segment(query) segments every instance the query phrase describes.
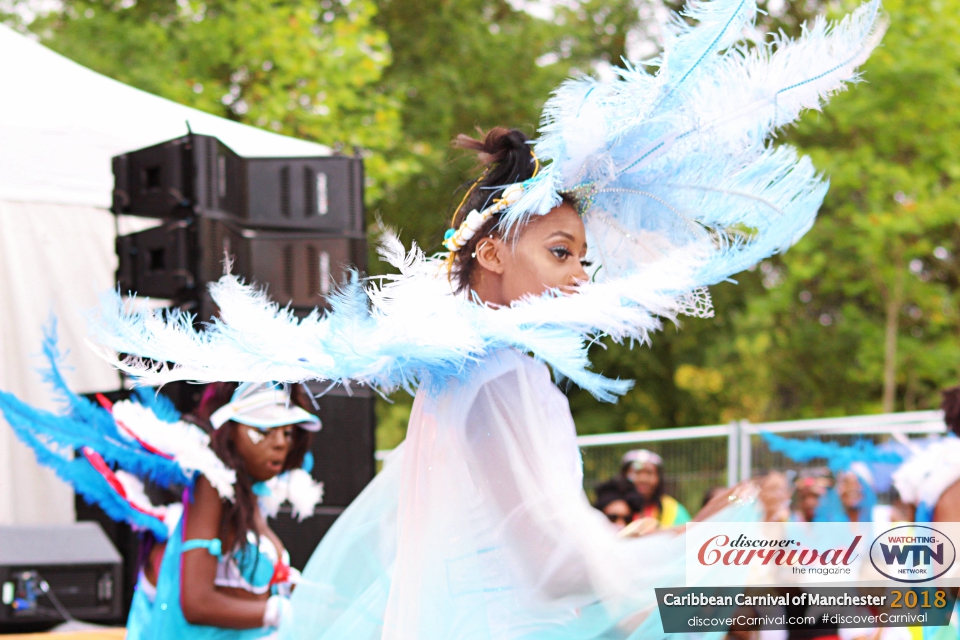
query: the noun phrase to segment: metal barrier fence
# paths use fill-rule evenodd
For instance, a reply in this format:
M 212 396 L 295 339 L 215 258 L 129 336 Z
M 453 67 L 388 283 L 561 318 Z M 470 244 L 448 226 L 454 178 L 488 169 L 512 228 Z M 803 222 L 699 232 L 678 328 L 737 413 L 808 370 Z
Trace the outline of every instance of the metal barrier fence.
M 578 438 L 583 460 L 585 490 L 590 494 L 596 484 L 618 474 L 621 456 L 631 449 L 644 448 L 658 453 L 664 460 L 665 492 L 675 497 L 692 512 L 698 510 L 707 491 L 713 487 L 728 486 L 771 470 L 798 470 L 804 466 L 793 462 L 780 453 L 770 451 L 761 435 L 767 432 L 789 437 L 814 437 L 847 445 L 858 439 L 865 439 L 880 444 L 892 438 L 899 439 L 944 433 L 946 428 L 940 411 L 912 412 L 753 424 L 747 421 L 737 421 L 726 425 L 704 426 L 582 436 Z M 377 457 L 380 461 L 389 452 L 377 451 Z M 880 494 L 881 501 L 890 496 Z
M 700 507 L 707 491 L 713 487 L 728 486 L 771 470 L 800 470 L 804 465 L 793 462 L 781 453 L 771 451 L 761 434 L 766 432 L 788 437 L 817 437 L 822 440 L 848 445 L 860 438 L 880 444 L 892 438 L 922 437 L 945 432 L 946 428 L 940 411 L 915 412 L 753 424 L 747 421 L 737 421 L 727 425 L 682 428 L 578 437 L 584 461 L 584 487 L 589 492 L 597 483 L 619 473 L 620 457 L 629 449 L 646 448 L 656 452 L 664 459 L 665 492 L 676 497 L 693 512 Z M 883 501 L 890 496 L 882 494 L 878 497 Z
M 664 459 L 664 492 L 673 496 L 694 512 L 701 503 L 706 491 L 713 487 L 730 485 L 737 483 L 737 424 L 700 427 L 692 427 L 584 436 L 577 439 L 582 455 L 584 471 L 584 487 L 592 499 L 594 485 L 619 473 L 622 454 L 632 449 L 643 448 L 656 452 Z

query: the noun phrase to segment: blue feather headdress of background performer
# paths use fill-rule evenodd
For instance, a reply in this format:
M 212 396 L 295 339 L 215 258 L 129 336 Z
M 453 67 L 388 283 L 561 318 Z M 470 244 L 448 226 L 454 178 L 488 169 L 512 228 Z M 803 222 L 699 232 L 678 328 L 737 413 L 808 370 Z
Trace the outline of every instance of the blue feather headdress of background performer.
M 813 438 L 808 439 L 786 438 L 770 433 L 761 433 L 771 451 L 778 452 L 797 463 L 806 463 L 822 459 L 836 478 L 845 473 L 855 473 L 861 485 L 863 497 L 858 509 L 860 513 L 860 521 L 872 521 L 872 511 L 877 502 L 877 484 L 875 470 L 887 466 L 894 468 L 903 461 L 903 453 L 895 448 L 875 445 L 867 440 L 856 440 L 850 446 Z M 816 511 L 815 520 L 826 522 L 841 522 L 850 520 L 835 485 L 829 489 L 821 499 Z
M 827 188 L 808 158 L 800 158 L 792 148 L 770 144 L 777 130 L 795 121 L 804 109 L 820 109 L 827 97 L 857 79 L 857 69 L 879 40 L 879 1 L 868 2 L 836 24 L 817 18 L 796 41 L 773 35 L 765 42 L 740 43 L 743 32 L 753 25 L 757 9 L 754 0 L 694 1 L 665 27 L 664 51 L 654 74 L 628 65 L 613 83 L 583 78 L 566 81 L 546 103 L 535 153 L 550 164 L 523 186 L 523 193 L 500 217 L 505 231 L 551 209 L 565 192 L 577 197 L 587 233 L 592 273 L 575 295 L 553 291 L 500 308 L 487 307 L 453 291 L 442 255 L 427 257 L 415 245 L 409 252 L 390 234 L 383 239 L 380 255 L 400 272 L 377 280 L 350 279 L 331 300 L 331 311 L 301 319 L 273 304 L 262 293 L 227 274 L 210 289 L 221 314 L 203 331 L 196 331 L 189 313 L 133 310 L 116 291 L 105 296 L 93 330 L 103 356 L 147 385 L 179 380 L 302 381 L 312 379 L 365 384 L 383 391 L 437 383 L 465 373 L 491 351 L 511 347 L 530 353 L 597 397 L 608 401 L 630 388 L 630 381 L 612 380 L 589 370 L 588 347 L 599 337 L 645 342 L 665 317 L 712 314 L 705 289 L 794 244 L 811 226 Z M 117 362 L 116 351 L 135 356 Z

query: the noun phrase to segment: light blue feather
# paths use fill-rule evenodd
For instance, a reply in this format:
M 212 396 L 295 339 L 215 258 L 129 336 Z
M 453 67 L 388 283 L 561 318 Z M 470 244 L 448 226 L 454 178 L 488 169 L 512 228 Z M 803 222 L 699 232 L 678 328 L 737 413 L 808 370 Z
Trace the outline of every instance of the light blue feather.
M 633 66 L 620 70 L 620 81 L 604 84 L 589 78 L 573 79 L 560 87 L 545 107 L 541 131 L 535 149 L 539 157 L 553 162 L 527 185 L 525 196 L 509 210 L 503 223 L 506 229 L 523 222 L 528 216 L 545 213 L 556 204 L 556 191 L 587 195 L 583 213 L 586 223 L 598 211 L 613 218 L 625 234 L 657 234 L 677 248 L 704 253 L 704 264 L 690 286 L 712 285 L 792 245 L 810 228 L 828 187 L 806 158 L 798 158 L 793 149 L 768 144 L 778 129 L 793 122 L 805 108 L 817 108 L 832 94 L 857 79 L 856 68 L 874 45 L 879 2 L 869 2 L 835 26 L 819 18 L 795 43 L 779 36 L 751 47 L 737 45 L 745 28 L 752 27 L 757 7 L 749 0 L 715 0 L 689 4 L 683 15 L 698 22 L 694 27 L 677 17 L 667 26 L 663 57 L 650 63 L 659 67 L 655 75 Z M 623 253 L 629 246 L 617 238 L 591 238 L 602 264 L 604 254 Z M 619 277 L 625 269 L 634 271 L 642 267 L 640 258 L 602 277 Z
M 813 522 L 849 522 L 850 520 L 845 507 L 835 487 L 831 487 L 826 492 L 818 504 L 814 514 Z M 872 511 L 877 502 L 876 493 L 868 483 L 861 481 L 861 488 L 863 496 L 857 508 L 858 513 L 857 522 L 873 522 Z

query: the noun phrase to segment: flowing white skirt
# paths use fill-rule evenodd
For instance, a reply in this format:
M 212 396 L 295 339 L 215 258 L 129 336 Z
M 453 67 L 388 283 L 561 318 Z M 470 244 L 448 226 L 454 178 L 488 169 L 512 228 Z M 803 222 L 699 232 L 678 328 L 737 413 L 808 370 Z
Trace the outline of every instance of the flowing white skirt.
M 314 553 L 293 596 L 293 623 L 280 629 L 282 639 L 421 640 L 543 638 L 647 638 L 663 636 L 653 588 L 684 585 L 684 538 L 671 531 L 635 540 L 620 540 L 602 514 L 591 507 L 582 489 L 582 467 L 574 426 L 565 396 L 553 384 L 546 366 L 513 350 L 504 350 L 480 363 L 470 374 L 432 394 L 425 383 L 415 400 L 405 443 L 386 462 L 383 470 L 336 522 Z

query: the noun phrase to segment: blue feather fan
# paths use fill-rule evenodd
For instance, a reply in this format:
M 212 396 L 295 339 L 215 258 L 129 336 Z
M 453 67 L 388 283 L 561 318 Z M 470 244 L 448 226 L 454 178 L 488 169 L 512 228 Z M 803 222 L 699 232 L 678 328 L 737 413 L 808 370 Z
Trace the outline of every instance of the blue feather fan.
M 858 440 L 847 447 L 835 442 L 823 441 L 815 438 L 807 439 L 786 438 L 770 433 L 762 433 L 771 451 L 782 453 L 788 458 L 796 462 L 805 463 L 818 459 L 823 459 L 834 474 L 849 470 L 852 465 L 858 462 L 868 464 L 880 463 L 885 464 L 900 464 L 903 460 L 902 454 L 888 448 L 879 448 L 868 440 Z
M 43 354 L 49 362 L 42 375 L 53 389 L 62 406 L 62 413 L 57 414 L 30 406 L 9 393 L 0 391 L 0 410 L 18 438 L 33 450 L 40 464 L 52 469 L 90 503 L 100 506 L 109 517 L 152 532 L 160 540 L 166 539 L 169 530 L 161 520 L 136 508 L 117 491 L 86 457 L 75 452 L 87 447 L 112 465 L 167 488 L 192 485 L 193 476 L 185 474 L 177 462 L 147 450 L 134 439 L 120 433 L 110 412 L 96 404 L 72 392 L 66 384 L 60 370 L 60 354 L 57 344 L 55 321 L 45 331 Z M 175 419 L 177 414 L 169 400 L 142 389 L 138 395 L 148 399 L 159 415 Z

